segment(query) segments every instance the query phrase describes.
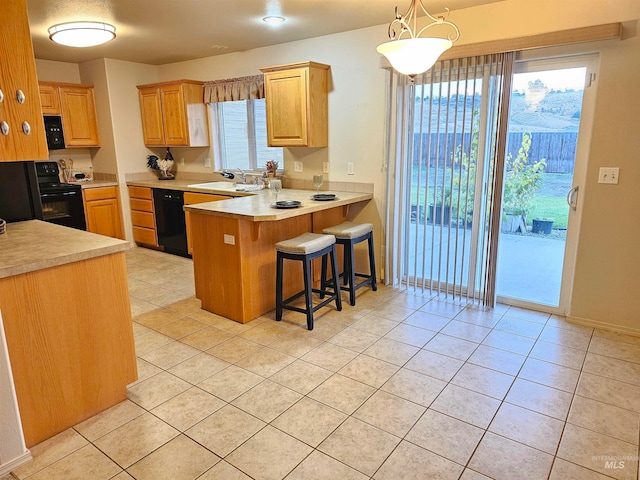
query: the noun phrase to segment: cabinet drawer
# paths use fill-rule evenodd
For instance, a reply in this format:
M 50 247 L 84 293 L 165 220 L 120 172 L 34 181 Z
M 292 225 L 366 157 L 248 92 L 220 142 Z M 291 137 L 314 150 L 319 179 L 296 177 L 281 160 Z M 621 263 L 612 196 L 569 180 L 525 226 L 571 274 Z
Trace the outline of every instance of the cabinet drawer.
M 130 198 L 152 199 L 152 192 L 150 188 L 146 187 L 129 186 L 129 194 Z
M 89 188 L 83 189 L 83 193 L 85 201 L 89 201 L 105 199 L 110 199 L 117 198 L 117 187 L 113 186 L 111 187 L 105 187 Z
M 130 198 L 130 206 L 131 210 L 136 210 L 140 211 L 153 213 L 154 211 L 153 204 L 153 200 L 147 200 L 135 198 Z
M 145 227 L 148 228 L 155 229 L 155 218 L 153 213 L 148 212 L 144 212 L 132 210 L 131 212 L 132 224 L 135 226 Z
M 138 243 L 140 243 L 154 246 L 158 246 L 156 234 L 156 231 L 153 229 L 135 226 L 134 225 L 133 230 L 134 240 Z

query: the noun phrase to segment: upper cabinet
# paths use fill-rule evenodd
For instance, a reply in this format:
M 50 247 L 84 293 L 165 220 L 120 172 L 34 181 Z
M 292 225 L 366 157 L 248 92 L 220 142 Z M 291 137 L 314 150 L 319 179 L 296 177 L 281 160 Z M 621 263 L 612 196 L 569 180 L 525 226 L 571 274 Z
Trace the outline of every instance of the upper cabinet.
M 48 154 L 38 90 L 36 71 L 25 0 L 4 0 L 2 4 L 2 18 L 0 32 L 0 161 L 33 160 L 48 160 Z
M 62 121 L 66 148 L 76 148 L 99 147 L 100 145 L 95 105 L 93 85 L 46 82 L 39 82 L 40 100 L 44 115 L 61 115 Z
M 265 88 L 268 146 L 273 147 L 328 147 L 328 71 L 330 66 L 313 62 L 298 63 L 260 69 L 265 75 Z
M 204 92 L 202 82 L 187 80 L 138 86 L 144 139 L 145 146 L 179 146 L 204 147 L 209 145 L 209 137 L 207 116 L 204 101 Z

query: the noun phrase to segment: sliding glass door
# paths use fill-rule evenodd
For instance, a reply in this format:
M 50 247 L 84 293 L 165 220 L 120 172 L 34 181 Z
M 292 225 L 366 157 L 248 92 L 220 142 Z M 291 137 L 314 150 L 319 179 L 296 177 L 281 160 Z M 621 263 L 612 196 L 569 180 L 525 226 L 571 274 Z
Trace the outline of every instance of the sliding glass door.
M 590 128 L 589 95 L 585 96 L 586 85 L 591 83 L 594 59 L 588 55 L 555 59 L 516 62 L 510 105 L 507 151 L 505 164 L 502 225 L 499 241 L 496 291 L 501 301 L 514 304 L 549 307 L 560 311 L 564 310 L 562 290 L 570 289 L 574 252 L 572 238 L 576 237 L 580 187 L 582 182 L 586 155 L 586 142 L 580 140 Z

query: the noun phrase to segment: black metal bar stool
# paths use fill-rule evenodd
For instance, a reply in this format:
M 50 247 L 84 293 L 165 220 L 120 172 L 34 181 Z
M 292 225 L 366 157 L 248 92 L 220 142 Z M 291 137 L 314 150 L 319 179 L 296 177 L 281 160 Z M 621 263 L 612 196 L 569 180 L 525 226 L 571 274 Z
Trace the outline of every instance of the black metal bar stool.
M 370 285 L 373 291 L 377 291 L 377 286 L 374 249 L 373 240 L 373 225 L 370 223 L 364 223 L 360 224 L 348 221 L 338 225 L 324 229 L 323 234 L 332 235 L 336 237 L 336 244 L 343 244 L 344 252 L 344 268 L 343 273 L 339 275 L 343 277 L 344 285 L 341 289 L 349 292 L 349 299 L 350 305 L 355 306 L 356 300 L 355 294 L 356 290 L 366 285 Z M 354 254 L 354 249 L 355 245 L 366 240 L 368 241 L 369 266 L 370 274 L 355 273 Z M 365 278 L 362 282 L 356 284 L 356 277 Z
M 308 330 L 313 330 L 314 323 L 313 316 L 314 312 L 335 300 L 337 311 L 342 310 L 342 306 L 338 279 L 334 273 L 331 280 L 326 279 L 326 268 L 327 254 L 331 257 L 332 272 L 337 272 L 337 261 L 335 251 L 336 238 L 332 235 L 328 235 L 309 233 L 305 233 L 297 237 L 276 243 L 277 259 L 276 292 L 276 320 L 281 321 L 283 309 L 290 310 L 306 314 Z M 283 275 L 284 259 L 302 261 L 303 265 L 304 289 L 283 301 Z M 311 261 L 322 256 L 322 266 L 321 289 L 314 289 L 313 285 Z M 296 307 L 288 304 L 303 295 L 305 296 L 305 308 Z M 312 293 L 319 293 L 323 299 L 327 294 L 329 297 L 314 307 L 312 301 Z M 333 288 L 333 291 L 326 290 L 328 286 Z

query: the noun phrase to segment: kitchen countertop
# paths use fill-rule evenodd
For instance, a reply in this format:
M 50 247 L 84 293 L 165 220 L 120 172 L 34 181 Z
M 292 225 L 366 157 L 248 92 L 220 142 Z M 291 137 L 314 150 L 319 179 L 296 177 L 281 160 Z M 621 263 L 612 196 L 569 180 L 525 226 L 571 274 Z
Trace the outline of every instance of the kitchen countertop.
M 98 181 L 76 182 L 70 182 L 73 184 L 80 184 L 82 188 L 83 189 L 92 188 L 109 187 L 114 186 L 118 186 L 118 182 L 112 181 L 102 181 L 98 180 Z
M 342 206 L 347 206 L 351 204 L 370 200 L 374 196 L 370 193 L 325 191 L 321 193 L 336 193 L 337 199 L 330 201 L 315 201 L 311 198 L 315 191 L 309 190 L 284 189 L 279 193 L 278 200 L 295 200 L 303 202 L 301 207 L 289 209 L 278 209 L 270 207 L 275 201 L 275 194 L 268 190 L 257 191 L 247 197 L 189 205 L 185 205 L 185 211 L 207 215 L 222 216 L 258 222 L 265 221 L 276 221 Z
M 208 182 L 200 180 L 187 180 L 183 179 L 165 180 L 164 181 L 155 179 L 157 180 L 145 180 L 127 181 L 127 186 L 136 186 L 163 189 L 186 191 L 190 192 L 214 194 L 236 197 L 250 196 L 254 194 L 249 192 L 236 191 L 234 187 L 235 183 L 233 182 L 216 181 L 216 183 L 224 184 L 224 183 L 228 184 L 228 188 L 222 188 L 216 189 L 192 187 L 188 186 L 190 185 Z
M 37 220 L 26 221 L 7 224 L 5 234 L 0 235 L 0 278 L 4 278 L 75 262 L 127 250 L 130 246 L 129 242 Z

